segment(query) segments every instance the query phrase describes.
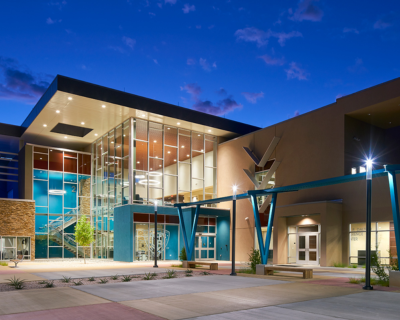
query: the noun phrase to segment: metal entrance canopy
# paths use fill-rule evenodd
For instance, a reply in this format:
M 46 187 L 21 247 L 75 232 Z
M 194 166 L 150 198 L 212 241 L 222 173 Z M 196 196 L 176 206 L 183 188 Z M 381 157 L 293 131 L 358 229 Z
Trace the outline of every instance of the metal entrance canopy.
M 308 189 L 350 182 L 362 180 L 366 180 L 366 173 L 358 173 L 360 174 L 349 175 L 314 181 L 305 183 L 270 189 L 256 190 L 249 190 L 245 193 L 237 195 L 236 200 L 246 199 L 250 198 L 252 204 L 258 241 L 259 245 L 262 264 L 267 264 L 270 243 L 276 205 L 277 194 L 284 192 L 291 192 Z M 228 196 L 219 198 L 187 203 L 176 203 L 173 207 L 177 207 L 180 225 L 188 260 L 192 259 L 193 252 L 198 219 L 201 205 L 211 204 L 231 201 L 235 200 L 233 196 Z M 400 215 L 396 177 L 396 173 L 400 173 L 400 165 L 385 165 L 383 169 L 372 171 L 372 177 L 375 178 L 387 175 L 389 184 L 389 190 L 391 202 L 396 242 L 397 256 L 400 259 Z M 270 207 L 269 217 L 265 244 L 263 243 L 261 227 L 257 202 L 257 195 L 272 195 Z M 190 243 L 188 243 L 187 234 L 183 218 L 182 207 L 196 206 L 195 215 L 191 232 Z

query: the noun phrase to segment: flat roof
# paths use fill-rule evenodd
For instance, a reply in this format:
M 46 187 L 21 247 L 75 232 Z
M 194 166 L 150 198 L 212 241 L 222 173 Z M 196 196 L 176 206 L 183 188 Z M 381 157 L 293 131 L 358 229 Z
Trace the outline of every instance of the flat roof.
M 24 131 L 23 138 L 30 142 L 34 142 L 39 139 L 43 143 L 58 142 L 62 144 L 67 142 L 79 148 L 84 147 L 125 120 L 131 117 L 138 118 L 186 129 L 224 137 L 231 138 L 255 131 L 261 128 L 250 125 L 162 102 L 133 94 L 58 75 L 32 110 L 21 126 Z M 63 134 L 51 131 L 58 123 L 90 129 L 90 133 L 82 137 L 68 135 L 66 139 Z

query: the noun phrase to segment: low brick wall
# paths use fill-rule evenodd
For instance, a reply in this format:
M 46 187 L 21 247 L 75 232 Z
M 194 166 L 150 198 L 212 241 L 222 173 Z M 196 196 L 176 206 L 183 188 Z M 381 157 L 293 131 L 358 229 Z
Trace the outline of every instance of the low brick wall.
M 35 202 L 32 200 L 4 199 L 0 199 L 0 236 L 12 236 L 31 237 L 31 259 L 34 260 L 35 254 Z

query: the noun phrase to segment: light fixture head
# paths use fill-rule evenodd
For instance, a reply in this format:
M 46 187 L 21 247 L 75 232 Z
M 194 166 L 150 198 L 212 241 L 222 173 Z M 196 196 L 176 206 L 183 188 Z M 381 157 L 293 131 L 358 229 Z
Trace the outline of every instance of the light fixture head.
M 106 108 L 106 105 L 102 105 L 102 108 Z
M 64 136 L 65 139 L 67 139 L 67 136 Z
M 209 129 L 208 132 L 211 132 L 211 129 Z
M 180 122 L 177 122 L 177 125 L 180 125 Z
M 43 127 L 47 127 L 47 124 L 43 124 Z
M 56 113 L 60 113 L 60 111 L 58 110 L 56 110 Z
M 85 125 L 85 122 L 81 122 L 81 125 Z
M 98 134 L 96 133 L 93 135 L 98 136 Z
M 68 100 L 72 100 L 72 97 L 68 97 Z
M 370 158 L 369 157 L 366 161 L 366 179 L 368 180 L 372 180 L 372 172 L 373 160 Z

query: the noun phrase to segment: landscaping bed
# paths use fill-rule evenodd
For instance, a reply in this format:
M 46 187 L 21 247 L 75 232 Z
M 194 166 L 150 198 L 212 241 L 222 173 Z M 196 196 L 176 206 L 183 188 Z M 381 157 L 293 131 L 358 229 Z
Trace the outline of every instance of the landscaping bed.
M 158 273 L 149 273 L 138 275 L 119 275 L 103 277 L 73 278 L 75 279 L 65 277 L 64 279 L 60 280 L 24 281 L 20 282 L 24 277 L 11 277 L 9 283 L 0 283 L 0 292 L 8 291 L 34 289 L 60 287 L 68 287 L 80 285 L 103 285 L 109 283 L 115 283 L 128 282 L 141 281 L 166 280 L 176 278 L 195 277 L 212 275 L 209 272 L 188 270 L 182 271 L 166 270 L 166 272 Z

